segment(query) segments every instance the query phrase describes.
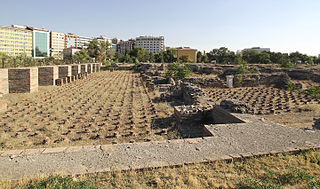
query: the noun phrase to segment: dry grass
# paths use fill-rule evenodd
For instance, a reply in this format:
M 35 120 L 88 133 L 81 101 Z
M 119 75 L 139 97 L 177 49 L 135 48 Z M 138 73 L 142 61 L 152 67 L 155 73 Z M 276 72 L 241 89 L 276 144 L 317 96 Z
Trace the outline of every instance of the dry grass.
M 181 167 L 175 167 L 144 170 L 100 173 L 80 176 L 75 180 L 95 182 L 100 185 L 100 188 L 235 188 L 243 185 L 247 188 L 257 188 L 256 184 L 260 184 L 266 188 L 272 186 L 275 188 L 278 186 L 286 188 L 305 188 L 310 187 L 311 180 L 315 186 L 320 186 L 320 151 L 311 151 L 302 153 L 295 155 L 285 155 L 267 156 L 259 158 L 252 158 L 242 161 L 227 162 L 223 161 L 205 164 L 201 164 L 189 165 Z M 43 178 L 38 179 L 24 180 L 17 183 L 12 183 L 3 181 L 2 186 L 18 188 L 26 186 L 31 182 L 35 183 Z M 314 177 L 313 180 L 305 177 L 308 175 Z M 300 177 L 302 172 L 304 177 Z M 315 185 L 317 180 L 319 185 Z
M 270 121 L 296 128 L 310 128 L 314 125 L 314 121 L 313 118 L 316 117 L 320 117 L 320 104 L 305 104 L 307 105 L 302 105 L 296 106 L 297 111 L 299 112 L 284 113 L 276 115 L 272 114 L 273 115 L 265 115 L 259 116 L 264 118 L 268 121 Z

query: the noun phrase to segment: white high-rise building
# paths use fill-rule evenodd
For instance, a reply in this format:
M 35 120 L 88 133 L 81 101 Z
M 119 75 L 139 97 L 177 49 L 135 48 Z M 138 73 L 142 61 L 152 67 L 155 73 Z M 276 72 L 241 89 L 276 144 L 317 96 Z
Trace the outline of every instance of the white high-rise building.
M 154 53 L 158 53 L 159 52 L 164 51 L 165 46 L 164 45 L 164 36 L 155 37 L 151 36 L 141 36 L 136 38 L 135 46 L 142 47 L 146 49 L 146 51 Z
M 78 36 L 77 45 L 78 48 L 84 49 L 88 47 L 88 45 L 93 38 L 91 37 Z

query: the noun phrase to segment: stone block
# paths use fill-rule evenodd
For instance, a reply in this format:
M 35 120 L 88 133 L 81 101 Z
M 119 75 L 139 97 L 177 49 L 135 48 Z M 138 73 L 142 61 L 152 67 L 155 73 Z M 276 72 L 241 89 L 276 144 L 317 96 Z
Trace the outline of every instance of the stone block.
M 38 90 L 38 68 L 36 67 L 32 67 L 28 68 L 14 68 L 8 69 L 9 90 L 9 93 L 28 93 L 37 92 Z
M 71 75 L 74 76 L 79 75 L 77 74 L 81 73 L 81 65 L 71 65 L 72 72 Z
M 9 93 L 8 82 L 8 69 L 0 69 L 0 94 L 3 93 L 1 94 L 5 94 Z
M 96 71 L 97 64 L 93 63 L 95 64 L 92 64 L 92 72 L 96 72 L 97 70 Z
M 58 67 L 56 66 L 46 66 L 42 67 L 38 67 L 38 80 L 39 86 L 48 86 L 55 85 L 55 80 L 58 79 Z
M 0 112 L 3 112 L 7 110 L 7 102 L 3 99 L 0 97 Z
M 92 73 L 92 64 L 87 64 L 87 71 L 88 73 Z
M 71 77 L 72 69 L 70 65 L 60 65 L 62 66 L 58 66 L 58 78 L 62 78 Z
M 81 66 L 81 73 L 87 73 L 87 65 L 83 64 L 79 66 Z

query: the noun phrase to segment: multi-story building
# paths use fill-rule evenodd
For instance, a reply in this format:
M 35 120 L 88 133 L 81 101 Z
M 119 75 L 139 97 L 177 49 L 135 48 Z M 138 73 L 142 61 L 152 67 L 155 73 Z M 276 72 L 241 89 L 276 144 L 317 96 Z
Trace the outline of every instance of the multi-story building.
M 44 58 L 50 56 L 50 33 L 48 29 L 43 29 L 32 27 L 27 27 L 27 29 L 29 29 L 33 31 L 33 57 L 36 58 Z
M 117 45 L 117 51 L 121 53 L 121 54 L 125 54 L 126 52 L 126 50 L 132 50 L 135 45 L 135 40 L 131 39 L 127 41 L 120 41 Z
M 270 52 L 270 48 L 262 48 L 258 47 L 254 47 L 252 48 L 247 48 L 242 50 L 241 53 L 242 55 L 243 53 L 243 52 L 247 51 L 251 51 L 251 50 L 255 51 L 259 53 L 266 52 Z
M 31 30 L 26 29 L 26 27 L 16 26 L 10 27 L 0 26 L 0 52 L 3 52 L 7 54 L 7 55 L 14 56 L 24 53 L 28 56 L 32 56 L 33 38 L 33 34 Z
M 51 51 L 50 56 L 51 56 L 58 59 L 62 59 L 63 57 L 63 51 L 65 48 L 65 35 L 64 33 L 56 32 L 50 32 L 50 49 Z
M 136 38 L 135 46 L 142 47 L 146 49 L 146 51 L 154 53 L 158 53 L 159 52 L 164 51 L 165 48 L 164 43 L 164 36 L 155 37 L 151 36 L 141 36 Z
M 183 62 L 183 58 L 182 58 L 183 56 L 187 57 L 187 62 L 194 62 L 194 64 L 197 60 L 197 49 L 185 48 L 177 48 L 177 56 L 178 62 Z
M 78 39 L 77 35 L 69 33 L 67 34 L 65 34 L 65 48 L 77 48 L 77 37 Z
M 63 59 L 66 60 L 71 60 L 73 55 L 77 52 L 81 51 L 81 49 L 72 47 L 68 48 L 67 48 L 63 50 Z
M 90 37 L 78 36 L 77 41 L 77 47 L 82 49 L 86 49 L 88 46 L 88 45 L 93 38 Z
M 112 44 L 112 40 L 106 37 L 107 36 L 99 35 L 101 36 L 94 38 L 98 40 L 96 41 L 102 41 L 107 42 L 111 45 Z
M 114 51 L 116 52 L 117 50 L 117 44 L 112 44 L 111 46 Z

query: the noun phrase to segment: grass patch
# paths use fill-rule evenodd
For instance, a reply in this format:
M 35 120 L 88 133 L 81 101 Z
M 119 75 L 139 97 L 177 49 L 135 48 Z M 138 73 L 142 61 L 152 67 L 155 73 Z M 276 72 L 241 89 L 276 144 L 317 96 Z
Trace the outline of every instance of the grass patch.
M 220 161 L 216 162 L 165 168 L 139 170 L 121 171 L 117 171 L 84 175 L 78 178 L 56 176 L 39 179 L 28 180 L 20 183 L 11 185 L 14 188 L 92 188 L 305 188 L 320 187 L 320 151 L 310 151 L 292 155 L 286 155 L 266 156 L 258 158 L 251 158 L 241 161 L 236 161 L 230 162 Z M 1 187 L 5 189 L 10 187 Z

